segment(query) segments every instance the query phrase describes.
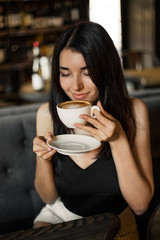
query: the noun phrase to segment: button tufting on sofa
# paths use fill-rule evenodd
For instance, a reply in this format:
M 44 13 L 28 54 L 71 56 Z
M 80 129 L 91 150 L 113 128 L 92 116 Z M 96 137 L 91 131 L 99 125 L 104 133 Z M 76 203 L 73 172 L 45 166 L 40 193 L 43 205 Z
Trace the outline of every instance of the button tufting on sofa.
M 26 138 L 25 137 L 21 139 L 21 144 L 22 142 L 23 146 L 25 146 L 27 142 Z
M 29 189 L 26 190 L 27 195 L 32 195 L 33 188 Z
M 3 166 L 0 171 L 1 176 L 2 178 L 2 174 L 3 175 L 7 176 L 12 173 L 12 168 L 9 166 Z
M 10 168 L 6 168 L 6 170 L 5 170 L 7 174 L 13 173 L 12 172 L 13 169 L 9 167 Z

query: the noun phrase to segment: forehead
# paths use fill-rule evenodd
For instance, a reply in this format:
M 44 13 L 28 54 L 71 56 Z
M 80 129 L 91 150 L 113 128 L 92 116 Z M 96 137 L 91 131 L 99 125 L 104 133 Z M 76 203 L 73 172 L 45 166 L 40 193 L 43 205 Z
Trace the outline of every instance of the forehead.
M 74 50 L 68 49 L 63 49 L 60 54 L 59 61 L 61 66 L 61 64 L 69 65 L 73 65 L 77 64 L 80 65 L 84 65 L 84 66 L 86 65 L 83 55 L 79 52 Z

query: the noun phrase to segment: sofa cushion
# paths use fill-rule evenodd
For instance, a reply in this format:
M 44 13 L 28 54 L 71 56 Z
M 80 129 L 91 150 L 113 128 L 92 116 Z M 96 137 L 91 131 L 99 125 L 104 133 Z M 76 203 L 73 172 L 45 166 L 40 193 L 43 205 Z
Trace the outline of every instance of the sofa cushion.
M 27 111 L 25 113 L 15 114 L 13 113 L 4 115 L 0 117 L 0 147 L 1 151 L 0 158 L 0 181 L 1 185 L 0 190 L 0 223 L 9 222 L 17 220 L 28 219 L 33 219 L 37 214 L 43 205 L 43 204 L 34 188 L 34 181 L 36 158 L 35 153 L 33 153 L 32 148 L 33 139 L 36 135 L 36 111 L 33 112 Z

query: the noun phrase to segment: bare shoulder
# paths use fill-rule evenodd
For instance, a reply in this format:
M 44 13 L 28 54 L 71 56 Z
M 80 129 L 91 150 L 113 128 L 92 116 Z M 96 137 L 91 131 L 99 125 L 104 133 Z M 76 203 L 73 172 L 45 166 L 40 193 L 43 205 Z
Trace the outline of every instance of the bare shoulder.
M 38 110 L 37 113 L 37 134 L 40 135 L 44 135 L 48 132 L 52 132 L 53 134 L 53 123 L 51 115 L 49 109 L 49 103 L 44 103 L 46 104 L 41 105 Z
M 41 118 L 50 117 L 51 117 L 49 109 L 49 103 L 44 103 L 46 104 L 42 104 L 39 108 L 37 113 L 37 117 L 41 117 L 39 118 L 43 117 Z
M 135 97 L 131 98 L 130 99 L 132 103 L 133 109 L 135 112 L 142 112 L 140 111 L 145 112 L 147 111 L 148 113 L 148 109 L 147 106 L 143 100 L 139 98 L 133 98 Z
M 148 123 L 149 119 L 148 114 L 148 110 L 147 106 L 143 100 L 139 98 L 130 98 L 130 99 L 132 103 L 133 111 L 136 122 L 139 123 L 143 124 Z

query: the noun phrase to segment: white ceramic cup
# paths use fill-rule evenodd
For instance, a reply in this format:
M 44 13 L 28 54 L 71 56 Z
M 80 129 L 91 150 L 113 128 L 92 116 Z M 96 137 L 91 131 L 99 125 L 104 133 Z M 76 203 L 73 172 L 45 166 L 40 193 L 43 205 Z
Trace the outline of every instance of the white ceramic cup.
M 62 103 L 59 103 L 57 106 L 57 112 L 60 119 L 63 123 L 63 124 L 69 128 L 76 128 L 72 125 L 75 123 L 86 124 L 86 122 L 85 120 L 80 118 L 79 116 L 82 114 L 85 114 L 95 117 L 93 113 L 94 109 L 96 109 L 100 111 L 100 108 L 97 106 L 96 105 L 92 106 L 92 103 L 88 101 L 84 100 L 75 100 L 71 101 L 67 101 Z

